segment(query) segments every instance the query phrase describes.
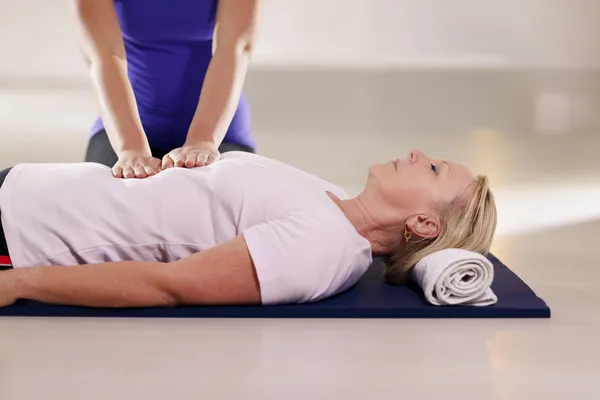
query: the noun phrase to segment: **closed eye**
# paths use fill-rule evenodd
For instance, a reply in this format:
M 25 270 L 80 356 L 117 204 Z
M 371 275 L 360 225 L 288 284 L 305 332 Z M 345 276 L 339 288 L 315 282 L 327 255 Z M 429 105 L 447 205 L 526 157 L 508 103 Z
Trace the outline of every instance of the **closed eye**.
M 434 173 L 437 174 L 437 169 L 435 165 L 433 164 L 431 164 L 431 168 Z

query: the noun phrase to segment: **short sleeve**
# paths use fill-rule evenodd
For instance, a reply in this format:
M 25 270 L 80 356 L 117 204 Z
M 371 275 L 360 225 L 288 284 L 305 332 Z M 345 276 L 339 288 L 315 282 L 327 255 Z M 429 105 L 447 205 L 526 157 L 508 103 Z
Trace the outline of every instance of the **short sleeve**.
M 289 304 L 316 301 L 338 293 L 354 285 L 371 264 L 370 248 L 366 240 L 358 237 L 357 233 L 349 229 L 349 224 L 330 218 L 324 218 L 305 212 L 298 211 L 276 219 L 244 229 L 243 234 L 253 260 L 260 285 L 263 304 Z

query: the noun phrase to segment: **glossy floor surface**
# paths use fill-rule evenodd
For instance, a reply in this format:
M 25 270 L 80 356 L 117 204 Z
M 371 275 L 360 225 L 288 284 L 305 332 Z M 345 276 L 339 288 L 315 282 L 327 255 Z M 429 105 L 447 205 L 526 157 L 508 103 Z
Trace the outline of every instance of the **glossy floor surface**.
M 336 182 L 355 194 L 364 182 L 368 163 L 404 156 L 413 146 L 437 156 L 452 158 L 491 176 L 501 216 L 493 252 L 518 274 L 552 307 L 553 317 L 548 320 L 180 320 L 0 319 L 0 400 L 59 399 L 281 399 L 507 399 L 600 399 L 600 150 L 598 74 L 567 74 L 488 72 L 388 72 L 264 71 L 251 74 L 247 87 L 261 153 L 288 162 Z M 95 109 L 87 89 L 55 87 L 29 88 L 6 84 L 0 91 L 0 160 L 4 166 L 20 161 L 78 161 L 82 157 L 87 126 Z

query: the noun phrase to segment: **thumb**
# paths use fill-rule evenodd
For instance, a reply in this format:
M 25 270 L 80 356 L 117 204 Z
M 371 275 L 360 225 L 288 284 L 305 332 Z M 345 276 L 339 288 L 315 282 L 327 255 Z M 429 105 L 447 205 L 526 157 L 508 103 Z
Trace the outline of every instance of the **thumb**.
M 164 156 L 162 160 L 161 167 L 163 170 L 166 169 L 174 167 L 174 163 L 172 159 L 169 154 L 168 154 Z

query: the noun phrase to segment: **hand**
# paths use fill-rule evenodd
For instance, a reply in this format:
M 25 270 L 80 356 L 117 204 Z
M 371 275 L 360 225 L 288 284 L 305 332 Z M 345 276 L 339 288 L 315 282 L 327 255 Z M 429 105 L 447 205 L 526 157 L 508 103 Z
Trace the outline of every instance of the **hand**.
M 161 171 L 161 160 L 157 159 L 146 153 L 130 152 L 124 152 L 119 155 L 119 159 L 112 169 L 113 175 L 118 178 L 124 178 L 128 179 L 133 178 L 145 178 L 156 174 Z
M 220 153 L 217 147 L 211 142 L 201 142 L 201 143 L 190 145 L 191 144 L 186 144 L 182 147 L 173 150 L 163 157 L 162 164 L 162 168 L 165 169 L 175 167 L 184 167 L 189 168 L 207 166 L 219 160 L 220 156 Z
M 14 280 L 12 279 L 14 270 L 0 272 L 0 308 L 9 306 L 16 302 L 17 298 Z

